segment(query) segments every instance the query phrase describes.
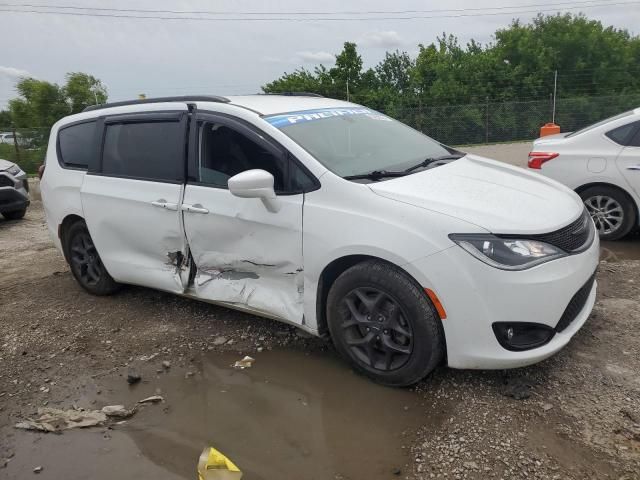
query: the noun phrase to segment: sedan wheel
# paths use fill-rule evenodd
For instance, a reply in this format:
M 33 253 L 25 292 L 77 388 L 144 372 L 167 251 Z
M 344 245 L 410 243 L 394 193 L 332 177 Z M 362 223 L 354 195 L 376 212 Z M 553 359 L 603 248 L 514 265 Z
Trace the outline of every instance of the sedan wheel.
M 600 235 L 610 235 L 614 233 L 623 225 L 624 219 L 624 212 L 622 206 L 613 198 L 603 195 L 597 195 L 583 200 L 591 216 Z
M 634 203 L 625 192 L 615 187 L 603 185 L 588 188 L 581 192 L 580 195 L 587 209 L 593 220 L 600 237 L 603 240 L 616 240 L 621 238 L 628 234 L 636 224 L 636 209 Z

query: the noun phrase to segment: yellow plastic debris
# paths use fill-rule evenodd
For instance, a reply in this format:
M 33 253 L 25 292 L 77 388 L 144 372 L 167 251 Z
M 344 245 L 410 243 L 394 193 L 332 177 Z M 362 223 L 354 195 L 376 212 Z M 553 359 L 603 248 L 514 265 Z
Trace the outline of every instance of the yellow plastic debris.
M 200 456 L 198 464 L 198 480 L 240 480 L 242 477 L 242 473 L 238 467 L 228 458 L 222 453 L 211 447 L 205 448 Z

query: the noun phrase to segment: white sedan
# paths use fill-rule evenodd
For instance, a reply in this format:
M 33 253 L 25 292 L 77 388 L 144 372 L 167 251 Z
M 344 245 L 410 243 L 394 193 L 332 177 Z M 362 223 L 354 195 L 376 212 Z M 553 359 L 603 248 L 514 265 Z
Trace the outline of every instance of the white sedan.
M 593 219 L 602 240 L 616 240 L 625 236 L 639 224 L 638 210 L 640 205 L 640 107 L 602 121 L 572 133 L 563 133 L 540 138 L 534 141 L 532 150 L 529 156 L 528 167 L 560 182 L 574 190 L 580 195 Z

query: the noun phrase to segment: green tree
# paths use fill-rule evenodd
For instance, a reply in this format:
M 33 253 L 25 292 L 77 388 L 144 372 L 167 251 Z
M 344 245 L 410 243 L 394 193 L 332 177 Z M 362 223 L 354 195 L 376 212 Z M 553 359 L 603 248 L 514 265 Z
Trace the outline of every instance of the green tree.
M 105 103 L 107 100 L 107 90 L 101 81 L 90 75 L 79 72 L 73 72 L 66 75 L 66 83 L 63 88 L 70 106 L 71 113 L 76 113 L 80 112 L 86 107 L 90 105 Z
M 20 96 L 9 101 L 9 110 L 12 123 L 19 128 L 31 128 L 48 129 L 57 121 L 65 116 L 82 111 L 86 106 L 107 102 L 107 91 L 103 84 L 91 75 L 77 72 L 67 74 L 64 86 L 42 80 L 31 78 L 24 78 L 17 82 L 16 89 Z
M 22 78 L 15 87 L 20 97 L 9 100 L 9 109 L 13 123 L 17 128 L 50 128 L 57 120 L 70 113 L 69 105 L 67 104 L 64 89 L 56 84 L 30 78 Z
M 0 113 L 0 129 L 10 127 L 12 124 L 11 115 L 9 111 L 7 110 L 1 110 Z

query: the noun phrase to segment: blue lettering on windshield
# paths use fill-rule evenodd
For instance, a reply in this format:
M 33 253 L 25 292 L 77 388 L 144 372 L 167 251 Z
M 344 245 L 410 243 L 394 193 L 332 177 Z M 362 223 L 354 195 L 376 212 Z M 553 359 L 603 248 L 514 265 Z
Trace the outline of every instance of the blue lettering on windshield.
M 356 115 L 375 115 L 380 116 L 375 111 L 365 108 L 326 108 L 324 109 L 317 109 L 292 112 L 264 117 L 265 120 L 276 128 L 282 128 L 291 125 L 312 121 L 321 120 L 326 118 L 347 116 Z

